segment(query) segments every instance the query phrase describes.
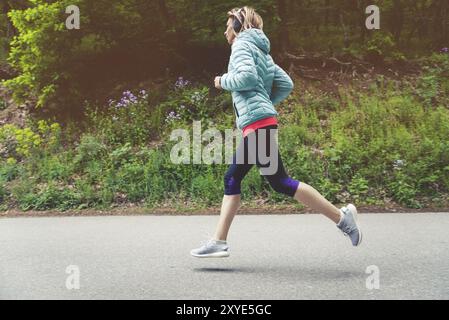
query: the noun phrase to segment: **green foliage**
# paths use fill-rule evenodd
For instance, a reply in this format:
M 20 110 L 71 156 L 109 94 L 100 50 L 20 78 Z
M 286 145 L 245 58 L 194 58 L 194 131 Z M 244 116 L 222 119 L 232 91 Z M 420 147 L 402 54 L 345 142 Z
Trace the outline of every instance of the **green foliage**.
M 6 189 L 6 185 L 5 181 L 1 180 L 0 181 L 0 204 L 3 204 L 4 200 L 5 202 L 8 195 L 8 193 Z M 0 208 L 1 210 L 1 206 Z
M 36 163 L 36 167 L 34 171 L 39 174 L 40 179 L 43 181 L 59 181 L 65 183 L 69 181 L 71 176 L 75 170 L 70 157 L 66 152 L 62 154 L 57 154 L 47 155 L 42 158 Z
M 348 191 L 357 202 L 359 202 L 361 198 L 362 199 L 366 199 L 366 196 L 369 190 L 369 181 L 360 174 L 355 174 L 348 185 Z
M 7 102 L 1 98 L 0 99 L 0 111 L 6 109 L 7 107 Z
M 194 121 L 200 121 L 204 124 L 208 124 L 217 112 L 217 106 L 219 106 L 210 95 L 208 87 L 194 87 L 188 86 L 186 87 L 178 88 L 169 93 L 166 101 L 162 103 L 159 107 L 161 110 L 165 110 L 166 114 L 165 121 L 169 128 L 182 123 L 186 123 L 190 124 Z
M 440 190 L 446 183 L 448 177 L 443 175 L 436 177 L 431 168 L 436 168 L 433 164 L 436 158 L 444 157 L 443 164 L 447 160 L 445 156 L 445 140 L 443 136 L 449 133 L 445 122 L 448 117 L 448 111 L 440 109 L 426 112 L 424 108 L 409 96 L 391 95 L 383 100 L 372 97 L 360 99 L 361 104 L 356 107 L 350 104 L 346 110 L 337 115 L 332 115 L 332 137 L 335 147 L 342 151 L 341 162 L 350 164 L 352 171 L 356 168 L 361 168 L 360 174 L 375 185 L 382 185 L 386 184 L 390 186 L 389 194 L 397 201 L 409 205 L 418 206 L 415 195 L 431 192 L 436 188 Z M 356 194 L 365 190 L 365 182 L 358 177 L 355 183 L 359 185 Z M 436 185 L 423 187 L 422 183 L 428 179 L 433 176 L 432 182 Z M 432 144 L 432 156 L 428 156 L 429 148 Z M 431 129 L 434 133 L 429 135 L 427 129 Z M 354 181 L 352 181 L 349 190 L 353 189 Z M 440 121 L 444 124 L 437 125 Z
M 405 55 L 398 50 L 397 45 L 392 34 L 387 32 L 376 32 L 366 43 L 362 50 L 363 54 L 367 60 L 378 61 L 382 61 L 384 60 L 391 63 L 405 61 L 406 59 Z
M 19 76 L 4 83 L 14 90 L 15 97 L 22 101 L 25 98 L 37 98 L 38 102 L 38 106 L 42 106 L 55 91 L 57 87 L 56 82 L 58 78 L 62 78 L 66 75 L 62 70 L 55 67 L 61 62 L 57 46 L 59 43 L 65 27 L 63 16 L 65 6 L 72 4 L 78 4 L 70 1 L 59 1 L 52 3 L 47 3 L 43 1 L 33 0 L 33 7 L 22 10 L 16 10 L 10 11 L 8 15 L 14 26 L 18 31 L 19 35 L 11 41 L 11 50 L 9 60 L 12 66 L 16 68 L 21 72 Z
M 107 156 L 107 146 L 100 140 L 95 136 L 89 135 L 91 134 L 87 134 L 82 136 L 79 144 L 76 148 L 76 155 L 74 159 L 75 163 L 85 165 L 88 163 Z
M 421 99 L 426 106 L 431 107 L 431 106 L 439 103 L 448 105 L 449 101 L 449 53 L 436 53 L 422 61 L 424 74 L 419 79 L 417 84 L 416 93 Z
M 149 104 L 148 95 L 144 90 L 135 95 L 129 91 L 125 91 L 119 101 L 111 100 L 109 102 L 108 108 L 102 110 L 95 106 L 88 106 L 86 111 L 88 127 L 95 128 L 96 132 L 101 134 L 106 142 L 113 144 L 117 144 L 128 143 L 134 145 L 141 145 L 158 136 L 158 128 L 160 128 L 162 115 L 159 107 L 154 108 Z
M 27 158 L 31 156 L 35 156 L 44 152 L 54 152 L 58 150 L 60 146 L 60 140 L 61 128 L 58 123 L 49 124 L 47 120 L 40 120 L 36 123 L 31 123 L 29 127 L 20 128 L 12 124 L 7 124 L 1 127 L 0 128 L 0 155 L 4 158 L 10 158 L 19 160 Z
M 418 191 L 414 185 L 414 183 L 410 177 L 408 177 L 401 173 L 399 173 L 394 176 L 394 179 L 390 182 L 388 186 L 392 195 L 398 202 L 406 205 L 413 208 L 420 208 L 421 204 L 416 199 L 416 195 Z
M 0 168 L 0 179 L 5 183 L 13 180 L 19 175 L 17 162 L 13 158 L 9 158 L 5 161 L 2 161 L 2 165 Z
M 25 187 L 23 181 L 22 184 L 14 189 L 15 194 L 19 204 L 20 209 L 25 211 L 28 210 L 38 210 L 57 209 L 63 211 L 71 208 L 75 208 L 80 205 L 82 200 L 79 194 L 67 188 L 58 186 L 53 183 L 45 184 L 38 187 L 35 190 Z

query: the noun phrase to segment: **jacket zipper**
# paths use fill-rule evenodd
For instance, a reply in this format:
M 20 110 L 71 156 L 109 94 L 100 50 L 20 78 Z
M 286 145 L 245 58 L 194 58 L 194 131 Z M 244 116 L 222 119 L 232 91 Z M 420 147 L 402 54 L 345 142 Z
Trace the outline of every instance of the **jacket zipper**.
M 233 103 L 233 105 L 235 112 L 237 116 L 238 118 L 239 116 L 239 114 L 236 107 L 235 103 Z

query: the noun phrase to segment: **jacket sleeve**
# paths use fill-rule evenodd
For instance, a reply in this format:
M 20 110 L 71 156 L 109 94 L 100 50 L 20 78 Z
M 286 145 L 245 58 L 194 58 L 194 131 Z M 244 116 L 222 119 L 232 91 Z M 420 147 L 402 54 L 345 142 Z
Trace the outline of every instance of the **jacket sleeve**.
M 293 81 L 290 77 L 282 68 L 275 64 L 275 71 L 272 90 L 270 98 L 274 106 L 278 104 L 289 96 L 294 87 Z
M 229 91 L 248 91 L 256 88 L 258 81 L 258 74 L 254 59 L 250 48 L 247 43 L 238 41 L 232 47 L 232 51 L 230 59 L 230 64 L 233 64 L 234 68 L 231 72 L 222 75 L 220 82 L 222 89 Z

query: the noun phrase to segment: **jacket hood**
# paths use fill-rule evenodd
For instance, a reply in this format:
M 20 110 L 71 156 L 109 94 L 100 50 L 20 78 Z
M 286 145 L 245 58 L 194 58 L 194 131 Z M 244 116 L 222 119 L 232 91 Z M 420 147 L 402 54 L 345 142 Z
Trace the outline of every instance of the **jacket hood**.
M 262 50 L 263 51 L 268 54 L 270 51 L 270 41 L 262 30 L 254 28 L 249 29 L 245 30 L 238 34 L 236 41 L 244 41 L 252 43 Z

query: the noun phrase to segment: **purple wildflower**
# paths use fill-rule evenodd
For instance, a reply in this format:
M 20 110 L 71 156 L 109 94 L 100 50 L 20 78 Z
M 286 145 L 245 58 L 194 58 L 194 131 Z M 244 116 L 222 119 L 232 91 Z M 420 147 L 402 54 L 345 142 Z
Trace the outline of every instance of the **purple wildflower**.
M 173 111 L 171 111 L 168 115 L 165 121 L 168 123 L 169 122 L 175 121 L 176 120 L 180 120 L 181 118 L 181 116 L 175 112 Z
M 449 48 L 445 47 L 446 48 L 442 48 L 440 52 L 443 53 L 448 53 L 449 52 Z
M 118 103 L 116 104 L 116 108 L 122 108 L 127 107 L 131 104 L 137 103 L 138 101 L 138 99 L 130 90 L 123 92 L 122 97 Z
M 113 99 L 109 99 L 108 102 L 109 107 L 115 106 L 116 109 L 125 108 L 133 104 L 139 103 L 139 99 L 146 99 L 148 96 L 146 91 L 145 90 L 141 90 L 137 96 L 132 92 L 132 91 L 128 90 L 122 93 L 122 95 L 121 99 L 117 102 Z
M 123 96 L 125 99 L 125 100 L 130 102 L 131 103 L 135 103 L 137 102 L 137 98 L 132 92 L 128 91 L 124 92 Z
M 143 90 L 140 90 L 139 94 L 139 98 L 145 100 L 148 98 L 148 92 L 146 90 L 142 89 Z

